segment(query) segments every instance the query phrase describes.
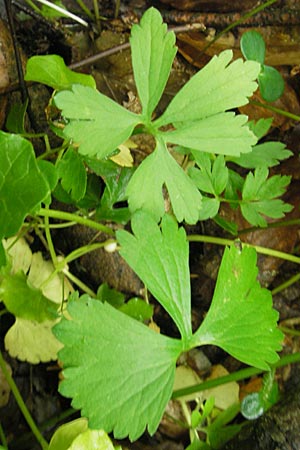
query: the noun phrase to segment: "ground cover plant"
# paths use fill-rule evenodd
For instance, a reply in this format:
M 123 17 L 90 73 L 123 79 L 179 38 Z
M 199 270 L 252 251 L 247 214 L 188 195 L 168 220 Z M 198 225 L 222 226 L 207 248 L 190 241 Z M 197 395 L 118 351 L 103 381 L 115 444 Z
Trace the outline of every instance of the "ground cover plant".
M 59 390 L 85 418 L 60 428 L 48 445 L 35 427 L 25 406 L 19 401 L 24 413 L 42 447 L 50 450 L 88 448 L 95 441 L 99 448 L 114 448 L 106 433 L 113 432 L 114 438 L 137 440 L 147 428 L 151 435 L 156 431 L 172 394 L 177 360 L 182 353 L 207 344 L 218 346 L 240 361 L 271 375 L 255 400 L 255 412 L 245 403 L 243 407 L 245 417 L 257 416 L 270 406 L 275 395 L 273 366 L 278 364 L 283 335 L 277 327 L 278 313 L 273 309 L 271 293 L 257 282 L 257 256 L 255 248 L 243 245 L 233 238 L 224 252 L 211 305 L 199 328 L 192 331 L 189 256 L 189 239 L 183 226 L 211 218 L 235 237 L 237 226 L 218 215 L 222 202 L 238 209 L 252 226 L 266 227 L 268 218 L 280 219 L 293 208 L 281 199 L 291 177 L 278 175 L 269 176 L 269 169 L 291 155 L 283 144 L 276 142 L 258 143 L 271 126 L 271 120 L 248 121 L 247 116 L 233 111 L 247 103 L 259 84 L 263 94 L 270 100 L 270 93 L 266 87 L 265 74 L 279 78 L 264 65 L 263 45 L 257 35 L 247 35 L 242 42 L 243 53 L 247 60 L 234 59 L 230 49 L 220 53 L 186 83 L 159 117 L 154 114 L 167 82 L 176 53 L 174 32 L 168 30 L 157 10 L 151 7 L 132 28 L 130 41 L 135 82 L 141 105 L 140 115 L 129 111 L 98 91 L 93 77 L 71 72 L 57 55 L 31 57 L 27 65 L 26 80 L 44 83 L 54 89 L 49 107 L 51 128 L 62 140 L 61 147 L 52 149 L 46 138 L 47 150 L 37 158 L 23 128 L 24 110 L 14 113 L 10 133 L 0 132 L 0 201 L 1 274 L 0 297 L 6 310 L 17 318 L 5 337 L 5 345 L 10 355 L 35 363 L 59 359 L 63 369 L 63 378 Z M 179 334 L 177 339 L 157 333 L 143 323 L 152 316 L 152 308 L 139 298 L 124 304 L 124 299 L 103 286 L 96 295 L 68 270 L 68 263 L 97 248 L 118 251 L 175 323 Z M 52 240 L 49 218 L 71 221 L 89 226 L 110 236 L 107 240 L 79 248 L 63 258 L 56 254 Z M 150 134 L 155 142 L 153 150 L 137 168 L 121 166 L 119 156 L 128 153 L 130 136 L 141 133 Z M 52 262 L 43 261 L 41 255 L 32 253 L 20 237 L 29 229 L 43 225 L 46 243 Z M 226 429 L 222 443 L 214 441 L 214 431 L 224 429 L 239 408 L 206 429 L 207 441 L 202 443 L 194 433 L 190 448 L 217 448 L 232 435 L 232 429 Z M 202 412 L 194 410 L 192 427 L 195 433 L 214 407 L 210 400 Z M 50 209 L 52 197 L 72 205 L 76 211 L 72 213 Z M 97 197 L 93 183 L 94 173 L 106 183 L 103 195 Z M 258 40 L 258 58 L 250 48 Z M 13 386 L 13 381 L 1 362 L 2 369 Z M 244 178 L 240 175 L 238 166 L 247 170 Z M 75 292 L 69 281 L 81 289 L 82 293 Z

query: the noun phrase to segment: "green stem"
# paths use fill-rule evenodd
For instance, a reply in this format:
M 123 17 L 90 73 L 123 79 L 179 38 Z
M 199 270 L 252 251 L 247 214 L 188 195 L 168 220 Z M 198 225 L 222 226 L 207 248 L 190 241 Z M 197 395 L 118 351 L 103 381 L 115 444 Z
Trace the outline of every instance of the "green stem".
M 172 399 L 176 399 L 184 396 L 200 392 L 201 391 L 213 388 L 233 381 L 239 381 L 265 372 L 264 370 L 253 367 L 250 367 L 233 373 L 228 375 L 223 376 L 216 379 L 209 380 L 202 383 L 174 391 L 172 395 Z M 284 356 L 276 363 L 270 366 L 275 369 L 286 365 L 300 362 L 300 352 Z
M 57 264 L 57 257 L 53 243 L 51 235 L 51 233 L 49 225 L 49 216 L 46 215 L 44 218 L 45 228 L 45 233 L 47 241 L 48 247 L 49 252 L 54 266 L 55 268 Z M 49 210 L 48 206 L 45 210 Z
M 5 449 L 6 450 L 8 450 L 8 446 L 5 434 L 3 428 L 1 424 L 1 421 L 0 424 L 0 438 L 2 445 Z
M 78 5 L 87 16 L 93 21 L 94 21 L 94 16 L 89 9 L 82 0 L 76 0 L 76 1 Z
M 273 249 L 241 242 L 243 247 L 251 247 L 255 249 L 258 253 L 263 254 L 296 263 L 296 264 L 300 264 L 300 257 L 283 252 Z M 237 241 L 233 240 L 211 236 L 201 235 L 191 235 L 187 237 L 188 241 L 193 242 L 200 242 L 211 243 L 225 246 L 229 246 L 233 245 Z
M 241 24 L 251 17 L 265 9 L 274 3 L 278 1 L 276 0 L 268 0 L 268 1 L 264 3 L 253 9 L 228 26 L 223 30 L 215 36 L 215 38 L 206 45 L 202 50 L 202 52 L 204 52 L 212 45 L 223 35 L 225 34 L 232 29 Z
M 39 216 L 46 217 L 63 220 L 69 221 L 73 221 L 79 224 L 92 228 L 110 235 L 114 237 L 114 231 L 110 228 L 100 223 L 78 215 L 74 213 L 70 213 L 68 212 L 50 209 L 41 208 L 38 214 Z
M 91 289 L 84 283 L 74 275 L 65 268 L 62 272 L 63 272 L 66 277 L 74 284 L 78 287 L 84 292 L 88 294 L 90 297 L 95 298 L 96 296 L 95 292 Z
M 300 121 L 300 116 L 281 109 L 275 107 L 269 104 L 267 104 L 252 100 L 251 99 L 249 103 L 255 106 L 258 106 L 263 108 L 268 109 L 283 116 L 284 116 L 296 121 Z
M 300 273 L 297 274 L 293 276 L 288 280 L 278 286 L 271 291 L 272 295 L 274 295 L 280 292 L 288 287 L 292 285 L 298 281 L 299 281 L 300 277 Z
M 41 446 L 43 450 L 48 450 L 48 444 L 42 435 L 40 431 L 34 421 L 21 395 L 19 390 L 12 377 L 7 369 L 5 361 L 2 356 L 2 352 L 0 350 L 0 367 L 14 396 L 19 408 L 22 413 L 32 432 L 37 440 Z

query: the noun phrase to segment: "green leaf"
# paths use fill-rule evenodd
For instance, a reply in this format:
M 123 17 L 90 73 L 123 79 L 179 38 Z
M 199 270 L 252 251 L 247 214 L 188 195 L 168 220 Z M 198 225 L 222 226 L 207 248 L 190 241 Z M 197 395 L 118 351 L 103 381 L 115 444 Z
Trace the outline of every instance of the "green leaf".
M 210 218 L 214 218 L 217 214 L 219 210 L 220 206 L 220 201 L 216 198 L 210 198 L 203 196 L 202 198 L 202 202 L 201 209 L 199 213 L 199 220 L 206 220 Z
M 257 77 L 260 71 L 260 66 L 257 62 L 251 61 L 244 62 L 240 58 L 229 64 L 233 56 L 232 50 L 227 50 L 212 58 L 210 62 L 187 82 L 183 88 L 176 95 L 167 108 L 164 114 L 156 122 L 159 127 L 170 123 L 188 123 L 202 119 L 248 103 L 248 99 L 256 89 L 257 85 L 254 81 Z
M 265 65 L 264 65 L 260 74 L 258 78 L 259 84 L 259 88 L 263 99 L 269 102 L 273 102 L 280 98 L 284 91 L 284 81 L 281 75 L 275 68 Z
M 139 24 L 133 25 L 130 38 L 134 76 L 139 96 L 143 109 L 143 114 L 148 122 L 151 120 L 151 116 L 161 97 L 167 82 L 176 53 L 177 49 L 175 46 L 175 36 L 174 32 L 168 32 L 166 24 L 162 23 L 162 17 L 158 10 L 152 7 L 145 12 Z
M 199 211 L 201 207 L 201 195 L 192 181 L 169 153 L 166 147 L 162 142 L 158 141 L 155 151 L 145 159 L 135 172 L 128 184 L 126 192 L 128 199 L 129 207 L 132 212 L 140 209 L 144 209 L 153 215 L 157 221 L 161 218 L 165 210 L 163 192 L 163 184 L 167 188 L 174 213 L 179 223 L 184 220 L 190 224 L 195 224 L 198 220 Z
M 0 132 L 0 208 L 1 212 L 0 219 L 0 237 L 8 237 L 17 233 L 27 215 L 37 209 L 50 193 L 50 190 L 47 181 L 37 165 L 33 148 L 30 142 L 17 135 Z
M 56 106 L 62 110 L 62 115 L 67 121 L 64 131 L 65 136 L 72 139 L 75 144 L 79 146 L 79 153 L 91 156 L 96 155 L 100 159 L 105 157 L 112 153 L 116 148 L 130 137 L 134 128 L 140 121 L 140 116 L 130 112 L 109 98 L 92 88 L 76 84 L 72 86 L 72 91 L 62 91 L 55 95 L 54 99 Z
M 265 43 L 263 38 L 261 34 L 254 30 L 252 30 L 242 34 L 240 45 L 243 56 L 248 60 L 258 61 L 260 64 L 263 64 L 265 59 Z
M 207 193 L 212 194 L 216 196 L 220 195 L 225 189 L 228 181 L 228 170 L 225 164 L 224 156 L 219 156 L 212 162 L 208 154 L 195 151 L 192 151 L 192 153 L 198 166 L 200 167 L 200 170 L 195 168 L 190 168 L 189 174 L 199 189 Z
M 142 322 L 150 319 L 153 315 L 153 306 L 147 303 L 142 299 L 137 297 L 133 297 L 135 298 L 132 298 L 118 309 L 124 313 L 133 318 Z
M 282 195 L 290 181 L 290 177 L 277 175 L 273 176 L 268 179 L 268 169 L 265 167 L 260 167 L 255 170 L 254 174 L 250 172 L 247 176 L 243 187 L 242 194 L 241 210 L 243 215 L 252 225 L 264 227 L 268 224 L 263 216 L 274 218 L 280 218 L 284 217 L 284 214 L 292 210 L 293 206 L 285 203 L 281 200 L 276 198 Z
M 32 56 L 27 62 L 25 78 L 26 81 L 35 81 L 49 86 L 57 90 L 71 89 L 73 84 L 79 84 L 90 87 L 94 89 L 97 87 L 94 78 L 90 75 L 77 73 L 69 69 L 65 64 L 63 58 L 57 55 L 44 55 L 42 56 Z
M 256 144 L 257 140 L 256 136 L 252 133 L 246 125 L 248 118 L 244 115 L 236 115 L 230 111 L 226 113 L 221 113 L 210 116 L 198 121 L 192 121 L 179 126 L 176 130 L 162 133 L 162 138 L 167 142 L 182 145 L 199 151 L 227 155 L 238 156 L 242 153 L 246 153 L 252 151 L 252 146 Z
M 64 189 L 71 195 L 72 200 L 77 201 L 81 200 L 85 194 L 87 182 L 87 175 L 85 167 L 81 156 L 70 147 L 67 151 L 59 161 L 57 165 L 57 172 L 58 176 L 61 180 L 61 184 Z
M 54 433 L 49 444 L 49 450 L 68 450 L 70 446 L 76 437 L 88 429 L 88 421 L 84 418 L 80 418 L 64 424 L 59 427 Z
M 254 146 L 251 152 L 247 154 L 243 154 L 236 158 L 228 158 L 233 162 L 244 168 L 258 168 L 264 166 L 268 167 L 272 167 L 277 165 L 283 160 L 289 158 L 293 154 L 291 151 L 287 150 L 285 144 L 275 141 L 274 142 L 270 141 Z
M 82 414 L 89 419 L 89 426 L 93 429 L 104 429 L 107 433 L 113 430 L 115 438 L 123 438 L 128 435 L 131 441 L 137 439 L 147 427 L 150 435 L 156 431 L 167 403 L 171 396 L 174 378 L 176 360 L 182 349 L 182 342 L 158 334 L 139 322 L 118 311 L 108 304 L 99 302 L 84 295 L 80 300 L 69 303 L 68 310 L 72 320 L 63 319 L 54 329 L 55 335 L 65 345 L 58 355 L 64 366 L 64 379 L 61 383 L 59 390 L 62 395 L 73 398 L 72 405 L 76 408 L 82 408 Z
M 250 129 L 256 136 L 259 139 L 266 135 L 272 125 L 273 119 L 272 117 L 268 118 L 262 118 L 257 121 L 258 122 L 250 121 L 249 120 L 248 125 Z
M 167 214 L 162 217 L 161 230 L 151 215 L 141 211 L 135 214 L 132 219 L 132 228 L 134 235 L 122 230 L 117 231 L 117 238 L 121 246 L 120 253 L 126 261 L 142 280 L 146 286 L 154 296 L 161 304 L 173 319 L 179 330 L 183 339 L 188 339 L 191 334 L 190 279 L 188 261 L 188 254 L 189 250 L 185 232 L 183 228 L 179 228 L 175 220 Z
M 277 328 L 278 312 L 272 309 L 272 296 L 268 290 L 261 288 L 257 280 L 256 253 L 254 249 L 245 247 L 241 250 L 233 246 L 225 249 L 219 272 L 212 302 L 206 317 L 194 336 L 194 345 L 201 345 L 212 344 L 220 347 L 244 363 L 263 369 L 268 369 L 268 364 L 274 363 L 279 359 L 276 351 L 280 350 L 283 334 Z
M 11 107 L 8 114 L 5 125 L 7 130 L 10 132 L 18 134 L 23 134 L 26 132 L 25 129 L 24 124 L 26 112 L 28 104 L 28 100 L 24 103 L 14 103 Z
M 109 304 L 118 309 L 119 308 L 125 303 L 125 295 L 118 291 L 109 287 L 107 283 L 102 283 L 99 287 L 97 291 L 97 299 L 98 299 L 104 303 L 105 302 L 109 303 Z
M 46 320 L 54 320 L 57 316 L 57 304 L 56 304 L 45 297 L 41 291 L 30 284 L 22 271 L 14 275 L 8 274 L 4 274 L 0 287 L 0 295 L 8 311 L 18 317 L 29 320 L 33 320 L 40 323 Z
M 68 450 L 114 450 L 114 447 L 110 439 L 106 433 L 102 430 L 92 430 L 88 429 L 76 437 L 71 445 Z

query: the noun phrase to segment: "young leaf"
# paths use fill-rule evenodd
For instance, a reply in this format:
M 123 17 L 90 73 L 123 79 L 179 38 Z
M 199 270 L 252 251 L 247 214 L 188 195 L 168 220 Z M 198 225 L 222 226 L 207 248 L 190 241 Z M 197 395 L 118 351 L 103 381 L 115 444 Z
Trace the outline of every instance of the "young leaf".
M 226 113 L 221 113 L 210 116 L 198 121 L 194 120 L 189 123 L 180 124 L 176 130 L 162 133 L 162 138 L 167 142 L 184 146 L 199 151 L 227 155 L 238 156 L 242 153 L 246 153 L 252 151 L 252 145 L 256 144 L 257 140 L 256 136 L 252 133 L 246 125 L 248 118 L 244 115 L 236 115 L 230 111 Z
M 150 291 L 170 315 L 176 324 L 180 332 L 183 339 L 188 339 L 191 333 L 190 290 L 190 285 L 188 259 L 188 244 L 185 232 L 183 228 L 178 228 L 176 221 L 170 215 L 164 214 L 161 225 L 161 230 L 151 215 L 141 211 L 135 214 L 132 219 L 132 228 L 134 235 L 122 230 L 117 231 L 117 238 L 121 246 L 120 253 L 126 261 L 141 279 Z
M 72 405 L 76 408 L 82 408 L 82 414 L 88 418 L 90 428 L 95 429 L 103 429 L 107 432 L 113 431 L 116 438 L 123 438 L 128 435 L 131 441 L 137 439 L 144 431 L 147 425 L 149 433 L 153 434 L 158 426 L 167 403 L 171 396 L 173 386 L 176 360 L 182 349 L 182 342 L 158 334 L 139 322 L 118 311 L 108 304 L 90 298 L 85 294 L 80 300 L 69 303 L 68 310 L 71 320 L 63 319 L 54 329 L 56 337 L 65 345 L 59 353 L 59 358 L 64 364 L 64 379 L 61 383 L 59 390 L 64 396 L 73 398 Z
M 260 91 L 263 99 L 269 102 L 273 102 L 277 100 L 283 94 L 284 90 L 284 81 L 281 75 L 275 68 L 265 65 L 264 65 L 260 74 L 258 78 L 259 86 Z
M 133 212 L 142 208 L 152 214 L 157 221 L 161 218 L 165 210 L 163 192 L 163 185 L 165 184 L 169 194 L 172 207 L 178 222 L 185 220 L 188 224 L 193 224 L 198 221 L 199 211 L 201 207 L 201 195 L 195 185 L 170 154 L 167 149 L 164 143 L 158 141 L 155 151 L 145 159 L 135 172 L 128 184 L 126 192 L 128 198 L 129 208 Z
M 219 272 L 212 302 L 209 310 L 204 320 L 194 336 L 194 345 L 212 344 L 220 347 L 244 363 L 263 369 L 268 369 L 268 364 L 274 363 L 279 359 L 276 351 L 280 350 L 283 337 L 282 333 L 276 327 L 279 313 L 272 309 L 272 296 L 268 290 L 261 288 L 257 280 L 256 253 L 254 249 L 246 247 L 241 250 L 233 246 L 225 249 Z
M 227 50 L 213 57 L 209 63 L 195 75 L 185 85 L 176 95 L 167 108 L 165 112 L 156 122 L 157 126 L 173 123 L 176 127 L 176 123 L 187 123 L 205 118 L 248 103 L 248 99 L 256 89 L 257 85 L 254 81 L 257 77 L 260 71 L 260 64 L 253 61 L 248 61 L 244 62 L 240 58 L 229 64 L 233 56 L 232 50 Z
M 13 236 L 20 228 L 27 214 L 28 214 L 40 206 L 41 202 L 45 200 L 50 193 L 48 184 L 37 164 L 33 148 L 30 142 L 19 136 L 5 133 L 1 131 L 0 134 L 0 208 L 1 212 L 0 219 L 0 238 Z
M 167 82 L 175 55 L 177 50 L 175 46 L 175 36 L 174 32 L 168 32 L 166 24 L 162 23 L 162 17 L 158 10 L 152 7 L 145 12 L 139 24 L 133 25 L 130 38 L 134 76 L 139 96 L 143 109 L 143 115 L 147 121 L 151 121 L 151 116 L 161 97 Z
M 96 84 L 94 78 L 90 75 L 83 74 L 74 72 L 65 65 L 63 58 L 57 55 L 45 55 L 41 56 L 33 56 L 27 61 L 26 72 L 24 79 L 27 81 L 34 81 L 45 84 L 57 90 L 63 90 L 72 88 L 72 84 L 79 84 L 90 87 L 94 89 L 96 88 Z
M 293 207 L 276 198 L 281 196 L 285 191 L 286 186 L 290 183 L 290 177 L 277 175 L 273 176 L 268 179 L 268 169 L 265 167 L 260 167 L 255 170 L 254 174 L 250 172 L 247 176 L 243 187 L 242 194 L 241 210 L 244 217 L 253 225 L 263 227 L 267 225 L 267 223 L 263 215 L 272 218 L 279 218 L 283 217 L 285 213 L 291 211 Z
M 229 160 L 235 163 L 244 168 L 253 169 L 258 168 L 264 166 L 268 167 L 272 167 L 277 165 L 283 160 L 288 158 L 292 155 L 291 151 L 287 150 L 285 144 L 275 141 L 273 142 L 271 141 L 256 145 L 255 145 L 250 153 L 240 155 L 239 157 L 235 158 L 230 157 Z
M 263 64 L 265 59 L 265 43 L 263 38 L 261 34 L 254 30 L 252 30 L 243 34 L 241 38 L 240 45 L 243 56 L 248 60 L 258 61 L 260 64 Z
M 89 87 L 78 85 L 73 85 L 71 91 L 62 91 L 55 95 L 54 99 L 56 106 L 62 110 L 62 115 L 68 122 L 64 130 L 65 136 L 72 139 L 75 144 L 79 145 L 79 153 L 91 156 L 96 155 L 100 159 L 105 157 L 112 153 L 116 148 L 130 137 L 134 128 L 140 121 L 140 117 L 136 114 L 132 113 L 98 91 Z
M 228 178 L 228 170 L 225 164 L 224 156 L 219 156 L 214 160 L 213 165 L 208 154 L 195 151 L 192 151 L 192 153 L 198 166 L 200 167 L 200 170 L 195 168 L 190 168 L 189 174 L 199 189 L 204 192 L 212 194 L 216 196 L 220 195 L 224 190 L 227 184 Z
M 77 201 L 81 200 L 85 194 L 87 182 L 87 175 L 85 167 L 81 156 L 70 147 L 67 151 L 59 161 L 57 165 L 57 173 L 59 178 L 61 178 L 61 183 L 66 192 L 70 193 L 72 200 Z
M 250 121 L 249 120 L 248 125 L 250 129 L 256 136 L 259 139 L 266 135 L 272 125 L 273 119 L 272 117 L 269 118 L 262 118 L 255 122 L 254 121 Z

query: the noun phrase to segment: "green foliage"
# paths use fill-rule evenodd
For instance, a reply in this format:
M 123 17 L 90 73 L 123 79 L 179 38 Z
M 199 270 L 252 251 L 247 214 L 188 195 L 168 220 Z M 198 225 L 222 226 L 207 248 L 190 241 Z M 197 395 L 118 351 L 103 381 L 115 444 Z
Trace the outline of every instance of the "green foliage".
M 276 328 L 278 313 L 272 309 L 271 293 L 257 283 L 256 252 L 250 248 L 239 249 L 234 247 L 225 250 L 211 307 L 199 329 L 193 335 L 191 330 L 190 289 L 188 262 L 188 245 L 184 229 L 178 227 L 174 219 L 167 214 L 163 217 L 160 229 L 153 217 L 145 212 L 138 212 L 132 219 L 132 227 L 134 235 L 122 230 L 117 233 L 122 255 L 173 319 L 182 335 L 181 340 L 172 339 L 158 334 L 105 303 L 91 299 L 87 295 L 68 303 L 68 319 L 63 319 L 55 328 L 55 335 L 65 345 L 58 355 L 64 366 L 64 380 L 59 388 L 62 394 L 73 399 L 73 407 L 82 408 L 83 415 L 88 416 L 91 428 L 104 428 L 107 432 L 114 431 L 115 437 L 121 438 L 127 435 L 133 440 L 140 436 L 147 426 L 150 435 L 156 430 L 172 390 L 176 361 L 181 352 L 200 345 L 213 344 L 219 346 L 244 362 L 263 369 L 278 359 L 276 352 L 281 347 L 282 335 Z
M 27 81 L 36 81 L 47 85 L 56 90 L 70 89 L 73 84 L 79 84 L 93 88 L 97 87 L 96 86 L 93 76 L 77 73 L 71 70 L 66 66 L 62 57 L 57 55 L 47 55 L 43 56 L 33 56 L 27 61 L 25 79 Z
M 262 166 L 271 167 L 278 165 L 281 161 L 288 158 L 292 156 L 292 152 L 286 149 L 285 143 L 277 142 L 271 142 L 273 141 L 260 144 L 254 146 L 251 153 L 243 154 L 236 158 L 230 158 L 231 161 L 234 162 L 240 166 L 249 169 L 254 169 L 262 167 Z
M 280 73 L 274 68 L 264 64 L 265 56 L 265 44 L 263 38 L 257 31 L 251 30 L 242 35 L 240 46 L 243 54 L 246 59 L 256 61 L 261 64 L 261 70 L 258 79 L 260 91 L 262 96 L 266 101 L 271 102 L 275 101 L 283 94 L 284 88 L 284 81 Z
M 17 135 L 0 132 L 0 208 L 1 212 L 0 219 L 0 238 L 13 236 L 19 230 L 27 214 L 35 211 L 51 192 L 47 181 L 38 167 L 35 157 L 33 147 L 28 141 Z
M 87 176 L 86 170 L 81 156 L 70 147 L 63 156 L 58 162 L 57 166 L 56 166 L 58 178 L 61 179 L 61 184 L 65 191 L 71 195 L 72 200 L 77 202 L 83 198 L 86 192 Z

